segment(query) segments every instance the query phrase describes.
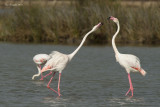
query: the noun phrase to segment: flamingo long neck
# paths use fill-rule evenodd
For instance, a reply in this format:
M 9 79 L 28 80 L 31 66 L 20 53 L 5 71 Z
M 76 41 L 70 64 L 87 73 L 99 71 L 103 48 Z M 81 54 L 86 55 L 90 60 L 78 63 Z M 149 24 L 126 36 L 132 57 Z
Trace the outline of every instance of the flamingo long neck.
M 92 30 L 88 32 L 84 37 L 82 41 L 75 51 L 73 53 L 69 54 L 69 59 L 71 60 L 74 56 L 79 50 L 81 48 L 89 34 L 91 34 L 93 31 Z
M 120 22 L 116 23 L 118 28 L 112 39 L 112 44 L 115 54 L 118 54 L 119 52 L 115 44 L 115 39 L 120 30 L 120 26 L 119 23 Z
M 32 76 L 32 79 L 33 81 L 35 77 L 40 76 L 41 72 L 41 70 L 39 66 L 37 64 L 38 74 L 36 74 Z

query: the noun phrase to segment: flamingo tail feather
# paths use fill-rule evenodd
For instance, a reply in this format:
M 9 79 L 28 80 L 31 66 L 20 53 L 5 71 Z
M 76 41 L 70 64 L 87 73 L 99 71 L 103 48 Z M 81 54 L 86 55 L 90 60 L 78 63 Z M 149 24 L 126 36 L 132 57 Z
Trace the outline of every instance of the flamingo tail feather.
M 145 70 L 141 69 L 140 72 L 144 77 L 146 74 L 147 74 Z

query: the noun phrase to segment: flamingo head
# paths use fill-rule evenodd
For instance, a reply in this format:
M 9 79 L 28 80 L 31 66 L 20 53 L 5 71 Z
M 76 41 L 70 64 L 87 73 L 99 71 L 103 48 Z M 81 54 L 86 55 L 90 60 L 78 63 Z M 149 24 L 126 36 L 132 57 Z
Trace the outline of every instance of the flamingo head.
M 99 23 L 92 28 L 92 31 L 94 31 L 98 29 L 102 24 L 103 26 L 103 23 L 99 22 L 101 23 Z
M 112 20 L 116 23 L 119 23 L 118 19 L 112 16 L 108 17 L 108 19 Z

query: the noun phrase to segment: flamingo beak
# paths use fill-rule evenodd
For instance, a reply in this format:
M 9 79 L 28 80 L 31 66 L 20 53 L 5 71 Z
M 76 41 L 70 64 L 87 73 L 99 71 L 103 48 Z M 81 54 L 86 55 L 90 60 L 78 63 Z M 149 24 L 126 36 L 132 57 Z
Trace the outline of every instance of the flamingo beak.
M 106 19 L 110 20 L 108 19 L 113 20 L 115 19 L 113 18 L 115 17 L 111 16 Z
M 98 25 L 98 27 L 102 26 L 103 24 L 101 21 Z
M 111 17 L 106 18 L 109 20 L 110 20 Z

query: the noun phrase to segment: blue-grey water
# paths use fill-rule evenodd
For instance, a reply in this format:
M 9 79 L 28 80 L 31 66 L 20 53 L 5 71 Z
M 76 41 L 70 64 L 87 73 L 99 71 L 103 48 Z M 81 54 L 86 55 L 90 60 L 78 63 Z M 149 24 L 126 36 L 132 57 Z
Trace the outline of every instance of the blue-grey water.
M 31 80 L 32 75 L 37 74 L 37 69 L 32 59 L 34 55 L 41 53 L 49 54 L 51 51 L 56 50 L 67 54 L 73 52 L 77 46 L 70 46 L 35 44 L 28 45 L 24 44 L 16 44 L 0 43 L 0 107 L 61 107 L 115 107 L 119 106 L 124 107 L 160 107 L 160 47 L 135 47 L 129 46 L 117 47 L 121 53 L 132 53 L 140 58 L 142 67 L 147 71 L 147 75 L 144 77 L 139 74 L 141 73 L 131 73 L 131 77 L 133 84 L 134 90 L 134 94 L 133 98 L 126 97 L 125 94 L 128 91 L 129 87 L 128 79 L 126 71 L 116 62 L 114 54 L 112 47 L 108 46 L 83 46 L 73 59 L 64 70 L 62 73 L 61 84 L 61 93 L 62 95 L 59 99 L 56 94 L 51 91 L 46 87 L 49 80 L 51 76 L 46 77 L 43 81 L 39 81 L 40 77 Z M 57 90 L 58 75 L 56 73 L 55 77 L 50 86 Z

